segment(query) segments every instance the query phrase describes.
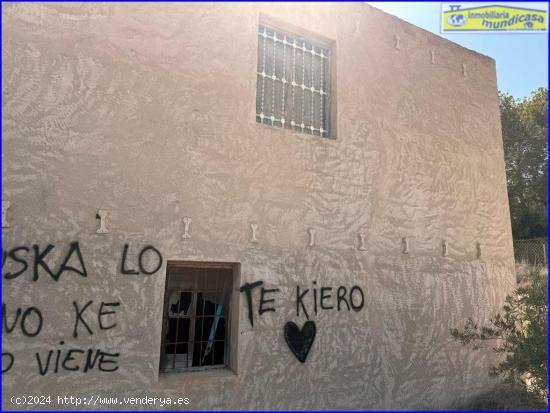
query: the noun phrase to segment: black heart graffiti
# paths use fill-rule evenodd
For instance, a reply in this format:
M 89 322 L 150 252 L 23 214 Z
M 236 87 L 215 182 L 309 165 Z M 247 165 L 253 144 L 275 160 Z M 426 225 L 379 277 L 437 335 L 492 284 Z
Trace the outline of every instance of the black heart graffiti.
M 284 333 L 287 344 L 292 352 L 300 362 L 304 363 L 314 341 L 316 333 L 316 324 L 312 321 L 307 321 L 303 326 L 301 330 L 299 328 L 294 322 L 287 322 L 284 327 Z

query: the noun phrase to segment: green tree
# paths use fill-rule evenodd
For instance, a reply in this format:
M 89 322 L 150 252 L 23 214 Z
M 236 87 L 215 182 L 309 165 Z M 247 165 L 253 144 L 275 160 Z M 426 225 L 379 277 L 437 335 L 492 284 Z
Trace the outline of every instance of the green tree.
M 547 115 L 548 99 L 548 88 L 540 88 L 532 93 L 530 97 L 520 100 L 506 94 L 500 93 L 500 107 L 508 191 L 513 235 L 514 239 L 541 237 L 546 237 L 548 224 L 547 215 L 548 159 L 547 141 L 548 125 Z
M 465 345 L 469 345 L 476 349 L 480 348 L 487 342 L 496 341 L 496 346 L 492 349 L 498 353 L 503 353 L 504 357 L 500 364 L 492 369 L 491 374 L 503 376 L 506 382 L 524 387 L 529 391 L 544 399 L 548 397 L 547 342 L 548 302 L 548 277 L 537 270 L 532 270 L 529 274 L 529 284 L 518 288 L 506 298 L 502 313 L 491 319 L 489 326 L 478 326 L 472 318 L 468 319 L 463 330 L 451 329 L 451 335 Z

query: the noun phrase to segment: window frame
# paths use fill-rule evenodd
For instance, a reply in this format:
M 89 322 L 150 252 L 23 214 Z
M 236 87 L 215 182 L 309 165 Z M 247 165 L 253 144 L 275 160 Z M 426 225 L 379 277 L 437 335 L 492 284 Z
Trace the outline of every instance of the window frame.
M 256 56 L 254 68 L 254 74 L 256 95 L 254 101 L 254 121 L 257 125 L 261 125 L 267 127 L 271 130 L 279 130 L 282 132 L 295 134 L 302 137 L 311 137 L 320 138 L 324 140 L 336 140 L 338 136 L 337 129 L 337 79 L 336 70 L 337 54 L 336 41 L 316 33 L 288 23 L 260 12 L 258 22 L 254 33 L 256 41 Z M 257 87 L 258 77 L 257 72 L 259 55 L 257 51 L 259 46 L 259 32 L 260 26 L 265 26 L 270 29 L 303 39 L 317 46 L 330 50 L 330 57 L 327 76 L 329 84 L 327 103 L 331 109 L 327 111 L 329 113 L 328 126 L 328 136 L 320 136 L 303 132 L 292 128 L 281 127 L 257 121 L 256 108 L 258 96 L 257 91 Z
M 161 345 L 159 363 L 159 375 L 183 374 L 200 371 L 211 370 L 222 370 L 231 369 L 236 373 L 237 369 L 236 356 L 236 336 L 238 317 L 238 300 L 239 296 L 235 294 L 235 286 L 238 281 L 238 277 L 240 266 L 238 263 L 216 262 L 177 261 L 168 260 L 166 268 L 166 273 L 162 312 Z M 198 366 L 191 366 L 184 368 L 177 368 L 163 369 L 163 363 L 165 355 L 165 350 L 167 343 L 166 338 L 169 317 L 168 308 L 170 304 L 169 281 L 169 270 L 180 268 L 195 270 L 230 270 L 230 277 L 227 288 L 222 291 L 228 292 L 227 303 L 227 315 L 225 319 L 224 358 L 223 364 Z M 189 317 L 183 317 L 190 319 L 189 332 L 189 337 L 187 342 L 188 348 L 188 357 L 193 354 L 189 348 L 195 346 L 194 328 L 197 317 L 196 308 L 198 294 L 202 291 L 208 291 L 203 289 L 199 290 L 198 285 L 198 276 L 195 276 L 195 284 L 192 289 L 185 287 L 177 291 L 192 291 L 192 299 Z

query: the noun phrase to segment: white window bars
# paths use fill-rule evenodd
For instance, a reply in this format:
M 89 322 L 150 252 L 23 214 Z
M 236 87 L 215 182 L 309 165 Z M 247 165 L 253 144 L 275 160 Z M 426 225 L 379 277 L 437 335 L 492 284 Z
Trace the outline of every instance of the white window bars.
M 256 118 L 257 122 L 289 129 L 308 134 L 324 137 L 330 137 L 330 50 L 317 45 L 296 35 L 285 33 L 260 25 L 258 33 L 258 56 Z

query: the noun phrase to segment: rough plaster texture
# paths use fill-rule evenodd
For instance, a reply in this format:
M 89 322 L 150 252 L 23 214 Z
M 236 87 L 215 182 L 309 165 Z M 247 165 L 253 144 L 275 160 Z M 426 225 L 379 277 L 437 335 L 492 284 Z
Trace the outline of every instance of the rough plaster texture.
M 3 336 L 4 350 L 16 353 L 16 365 L 3 378 L 3 408 L 14 408 L 7 399 L 13 394 L 88 395 L 183 395 L 191 398 L 190 409 L 405 409 L 449 407 L 495 383 L 488 376 L 489 352 L 470 353 L 450 339 L 449 330 L 471 315 L 483 321 L 493 315 L 515 283 L 512 243 L 507 200 L 494 61 L 363 4 L 2 4 L 3 110 L 3 200 L 12 202 L 7 217 L 11 226 L 3 229 L 3 247 L 56 244 L 48 260 L 59 264 L 71 241 L 79 241 L 89 274 L 86 278 L 66 272 L 57 283 L 45 274 L 35 283 L 29 270 L 15 280 L 3 280 L 3 300 L 9 307 L 36 305 L 46 319 L 39 337 L 23 337 L 18 330 Z M 239 313 L 235 370 L 163 376 L 158 374 L 165 266 L 154 276 L 120 275 L 120 255 L 125 242 L 135 255 L 143 245 L 152 244 L 169 260 L 223 261 L 241 263 L 240 283 L 262 279 L 267 286 L 281 288 L 276 311 L 256 318 L 254 329 L 248 322 L 243 297 L 235 290 Z M 320 139 L 255 123 L 257 27 L 262 14 L 336 41 L 337 139 Z M 305 322 L 305 317 L 296 318 L 295 286 L 311 287 L 313 279 L 320 285 L 362 286 L 366 304 L 361 312 L 325 311 L 311 317 L 317 322 L 317 337 L 305 364 L 298 363 L 285 344 L 282 327 L 286 321 Z M 61 339 L 69 346 L 120 351 L 118 372 L 78 372 L 38 375 L 34 352 L 56 349 Z M 84 302 L 121 301 L 117 328 L 73 337 L 73 300 Z M 108 234 L 98 234 L 97 210 L 108 210 Z M 316 246 L 308 247 L 308 228 L 316 228 Z M 184 240 L 184 217 L 191 217 L 190 238 Z M 257 224 L 258 243 L 251 243 L 251 223 Z M 402 254 L 402 237 L 409 239 L 409 254 Z M 359 250 L 359 233 L 365 233 L 365 251 Z M 448 242 L 448 256 L 441 256 L 442 239 Z M 482 244 L 482 258 L 476 259 L 476 241 Z

